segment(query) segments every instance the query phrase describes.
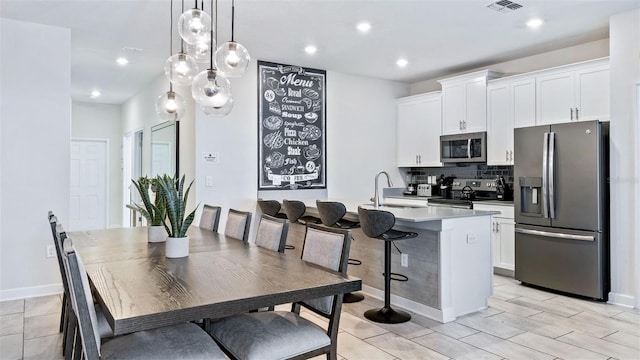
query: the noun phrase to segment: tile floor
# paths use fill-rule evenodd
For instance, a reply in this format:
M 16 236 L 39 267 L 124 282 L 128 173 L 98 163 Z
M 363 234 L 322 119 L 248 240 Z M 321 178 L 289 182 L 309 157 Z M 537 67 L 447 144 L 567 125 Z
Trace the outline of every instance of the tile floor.
M 414 314 L 412 321 L 403 324 L 391 325 L 372 323 L 362 317 L 364 310 L 381 306 L 381 302 L 369 297 L 363 302 L 345 305 L 341 320 L 338 347 L 339 358 L 351 360 L 362 359 L 474 359 L 640 359 L 640 310 L 575 299 L 522 286 L 516 281 L 507 277 L 495 276 L 494 294 L 489 301 L 489 308 L 460 318 L 453 322 L 444 324 Z M 59 311 L 61 304 L 61 296 L 48 296 L 37 298 L 0 302 L 0 359 L 62 359 L 60 352 L 61 336 L 58 332 Z M 306 311 L 303 315 L 321 324 L 323 320 Z

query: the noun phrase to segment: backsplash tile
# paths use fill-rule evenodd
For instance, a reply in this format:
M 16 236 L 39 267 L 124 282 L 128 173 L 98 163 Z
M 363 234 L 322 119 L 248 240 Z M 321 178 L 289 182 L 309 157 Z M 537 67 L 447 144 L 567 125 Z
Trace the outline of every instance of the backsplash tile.
M 440 177 L 440 175 L 449 176 L 456 176 L 457 178 L 480 179 L 494 179 L 498 176 L 504 176 L 507 182 L 513 182 L 513 176 L 514 166 L 491 166 L 484 164 L 458 164 L 455 166 L 440 167 L 402 168 L 401 171 L 403 172 L 405 183 L 427 183 L 428 176 L 435 176 Z

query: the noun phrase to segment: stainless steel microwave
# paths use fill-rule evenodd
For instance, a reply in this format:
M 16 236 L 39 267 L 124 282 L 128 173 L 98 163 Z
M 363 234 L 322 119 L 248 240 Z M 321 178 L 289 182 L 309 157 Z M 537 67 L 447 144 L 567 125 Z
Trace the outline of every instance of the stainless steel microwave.
M 475 133 L 469 133 L 450 135 L 442 135 L 440 138 L 440 159 L 442 163 L 478 162 L 486 162 L 486 132 L 479 132 Z

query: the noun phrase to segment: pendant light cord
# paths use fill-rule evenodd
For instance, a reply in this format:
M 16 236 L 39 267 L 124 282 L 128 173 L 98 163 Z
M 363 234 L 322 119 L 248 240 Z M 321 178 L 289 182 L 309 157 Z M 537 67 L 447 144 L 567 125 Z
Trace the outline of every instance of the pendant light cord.
M 235 0 L 232 0 L 232 18 L 231 31 L 232 29 L 231 38 L 231 42 L 234 42 L 234 29 L 235 11 Z
M 169 55 L 171 58 L 173 49 L 172 50 L 173 44 L 172 46 L 173 35 L 172 30 L 173 32 L 173 18 L 172 14 L 173 10 L 173 0 L 171 0 L 170 3 L 170 53 Z M 172 92 L 173 92 L 172 82 L 170 80 L 170 87 L 169 91 Z
M 184 41 L 181 37 L 181 51 L 179 52 L 184 53 Z M 184 14 L 184 0 L 182 0 L 182 1 L 181 4 L 182 2 L 181 14 Z
M 215 11 L 216 15 L 215 18 L 215 22 L 211 27 L 211 36 L 210 57 L 210 69 L 208 70 L 212 70 L 214 69 L 213 60 L 214 49 L 213 45 L 214 43 L 213 39 L 214 35 L 214 27 L 215 25 L 217 29 L 217 0 L 215 2 Z M 210 0 L 211 12 L 211 16 L 213 20 L 213 12 L 214 8 L 213 4 L 213 0 Z M 217 30 L 215 33 L 215 44 L 217 44 Z

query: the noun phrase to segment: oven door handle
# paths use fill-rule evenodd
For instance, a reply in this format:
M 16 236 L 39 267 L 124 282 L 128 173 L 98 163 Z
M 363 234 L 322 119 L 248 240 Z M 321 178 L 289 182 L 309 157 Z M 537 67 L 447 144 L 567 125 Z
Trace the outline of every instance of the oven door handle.
M 467 156 L 470 160 L 471 156 L 471 138 L 467 139 Z

